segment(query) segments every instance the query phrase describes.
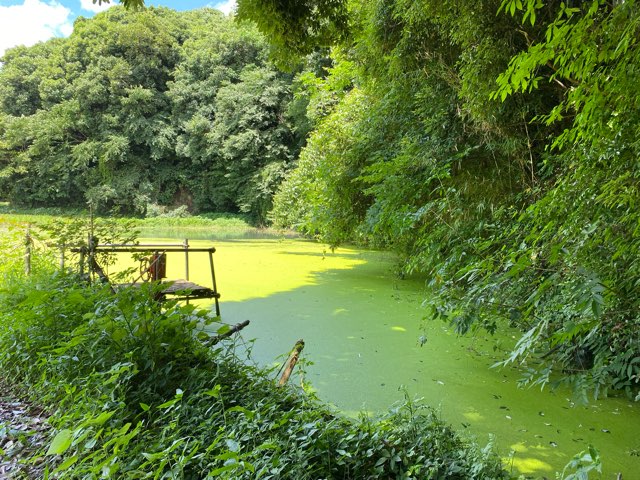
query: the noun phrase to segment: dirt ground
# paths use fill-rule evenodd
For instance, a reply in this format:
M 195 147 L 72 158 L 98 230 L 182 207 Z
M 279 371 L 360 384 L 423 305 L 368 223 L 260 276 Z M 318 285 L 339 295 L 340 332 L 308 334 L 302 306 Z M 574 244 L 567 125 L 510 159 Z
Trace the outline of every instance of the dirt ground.
M 42 478 L 42 471 L 39 466 L 40 462 L 37 458 L 29 461 L 36 451 L 41 450 L 45 443 L 49 427 L 46 414 L 39 408 L 26 400 L 13 391 L 0 379 L 0 479 L 33 479 Z

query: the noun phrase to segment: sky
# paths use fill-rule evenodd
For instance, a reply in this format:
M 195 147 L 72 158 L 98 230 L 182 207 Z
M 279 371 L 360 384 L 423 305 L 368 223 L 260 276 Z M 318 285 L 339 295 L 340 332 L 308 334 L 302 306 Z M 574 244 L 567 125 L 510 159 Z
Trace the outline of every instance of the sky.
M 4 54 L 5 50 L 14 46 L 23 45 L 30 46 L 40 41 L 44 41 L 56 36 L 63 37 L 70 35 L 73 29 L 73 22 L 78 16 L 91 17 L 97 13 L 118 4 L 117 0 L 111 0 L 111 4 L 104 4 L 100 6 L 91 0 L 0 0 L 0 58 Z M 235 6 L 235 0 L 146 0 L 146 5 L 164 6 L 179 10 L 187 10 L 205 7 L 217 8 L 225 13 L 230 13 Z

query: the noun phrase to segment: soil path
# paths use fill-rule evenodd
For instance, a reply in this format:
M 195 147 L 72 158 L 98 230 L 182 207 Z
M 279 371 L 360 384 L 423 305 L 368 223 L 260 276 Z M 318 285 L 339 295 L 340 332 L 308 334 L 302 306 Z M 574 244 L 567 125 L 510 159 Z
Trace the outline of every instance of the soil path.
M 23 478 L 42 478 L 42 472 L 38 461 L 30 462 L 25 461 L 45 445 L 47 435 L 47 431 L 50 427 L 47 422 L 47 417 L 42 409 L 25 400 L 21 399 L 4 384 L 0 381 L 0 479 Z

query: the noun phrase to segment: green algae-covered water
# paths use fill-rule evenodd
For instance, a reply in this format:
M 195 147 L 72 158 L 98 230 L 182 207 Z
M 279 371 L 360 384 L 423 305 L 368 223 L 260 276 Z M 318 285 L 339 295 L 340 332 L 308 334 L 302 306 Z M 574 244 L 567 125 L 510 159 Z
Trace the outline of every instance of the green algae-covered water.
M 306 341 L 304 358 L 313 364 L 306 367 L 306 381 L 311 383 L 320 397 L 349 414 L 363 410 L 381 412 L 406 396 L 422 398 L 458 429 L 476 437 L 480 443 L 488 442 L 490 433 L 495 434 L 495 443 L 513 473 L 552 478 L 576 454 L 592 443 L 604 459 L 604 478 L 615 478 L 620 471 L 625 479 L 640 478 L 640 406 L 625 399 L 607 399 L 594 402 L 586 406 L 575 404 L 569 391 L 550 392 L 515 387 L 520 373 L 512 369 L 493 369 L 489 368 L 514 341 L 517 332 L 504 331 L 497 337 L 482 336 L 458 337 L 444 323 L 425 320 L 422 305 L 425 294 L 422 282 L 415 280 L 399 280 L 393 275 L 394 260 L 391 254 L 344 248 L 332 252 L 323 245 L 300 240 L 261 239 L 190 241 L 193 246 L 216 246 L 215 261 L 223 322 L 234 323 L 248 319 L 252 322 L 243 333 L 244 339 L 255 339 L 251 354 L 258 363 L 268 365 L 287 352 L 300 337 Z M 208 259 L 192 254 L 191 279 L 207 285 L 209 281 Z M 169 256 L 168 278 L 182 278 L 184 266 L 183 259 Z M 423 334 L 427 341 L 420 346 Z

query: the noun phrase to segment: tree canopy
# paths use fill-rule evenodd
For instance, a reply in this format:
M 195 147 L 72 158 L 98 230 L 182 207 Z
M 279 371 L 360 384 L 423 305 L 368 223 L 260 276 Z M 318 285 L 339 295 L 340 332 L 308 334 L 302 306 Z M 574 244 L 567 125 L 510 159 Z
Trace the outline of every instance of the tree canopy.
M 636 2 L 483 1 L 471 3 L 459 1 L 353 0 L 345 3 L 350 14 L 350 37 L 333 45 L 334 67 L 309 90 L 311 106 L 332 94 L 336 100 L 324 112 L 301 155 L 298 165 L 278 190 L 272 217 L 277 224 L 294 226 L 331 242 L 353 241 L 392 248 L 402 254 L 401 272 L 425 274 L 436 296 L 430 303 L 431 316 L 446 318 L 462 333 L 479 326 L 495 331 L 502 319 L 526 331 L 507 362 L 520 362 L 528 368 L 523 383 L 571 382 L 583 396 L 589 391 L 599 395 L 611 388 L 636 396 L 640 379 L 639 256 L 638 173 L 637 112 L 638 30 L 640 11 Z M 347 67 L 353 73 L 349 87 L 332 81 Z M 262 4 L 262 0 L 240 0 L 240 4 Z
M 122 211 L 144 211 L 148 202 L 166 205 L 185 204 L 196 210 L 244 211 L 263 222 L 270 205 L 272 193 L 300 148 L 305 133 L 297 133 L 288 111 L 292 103 L 291 76 L 277 71 L 268 60 L 268 45 L 252 24 L 238 25 L 214 9 L 180 13 L 165 9 L 150 9 L 129 13 L 118 7 L 90 19 L 78 19 L 70 38 L 54 40 L 28 48 L 21 47 L 7 51 L 0 72 L 0 185 L 5 197 L 15 203 L 30 205 L 80 205 L 89 200 L 102 210 L 117 207 Z

